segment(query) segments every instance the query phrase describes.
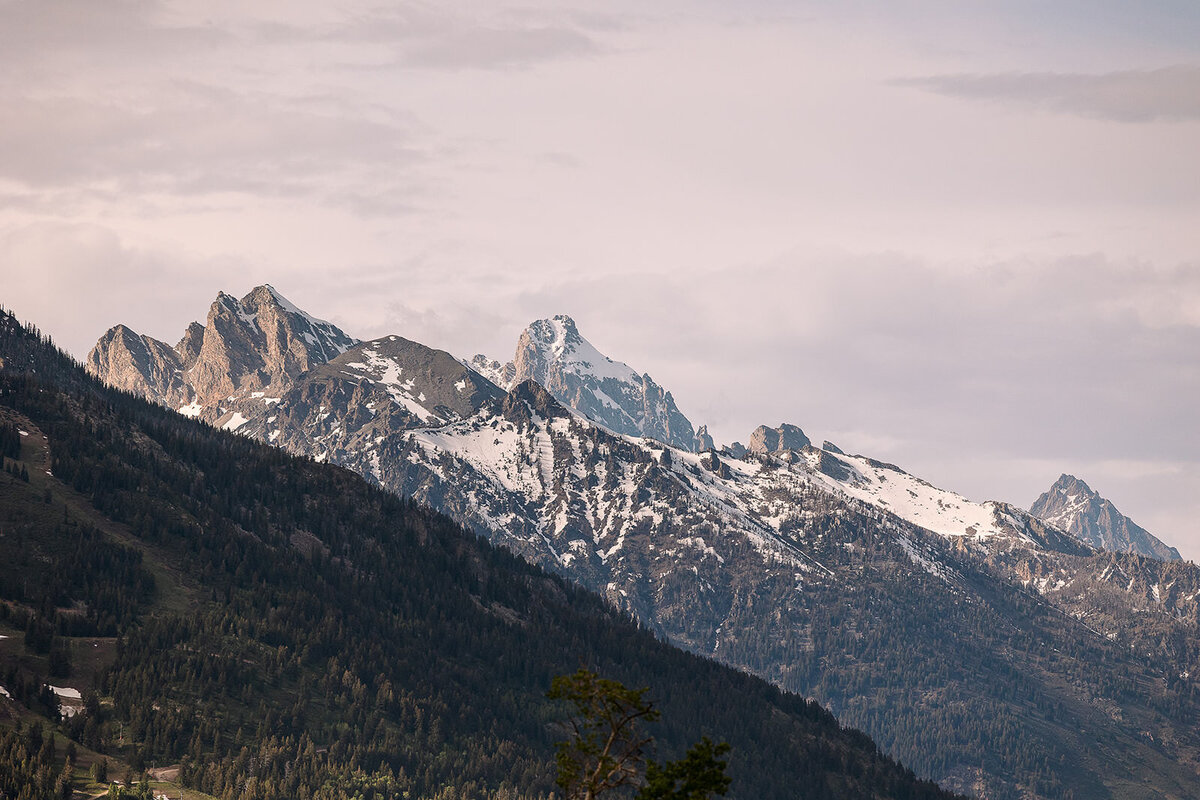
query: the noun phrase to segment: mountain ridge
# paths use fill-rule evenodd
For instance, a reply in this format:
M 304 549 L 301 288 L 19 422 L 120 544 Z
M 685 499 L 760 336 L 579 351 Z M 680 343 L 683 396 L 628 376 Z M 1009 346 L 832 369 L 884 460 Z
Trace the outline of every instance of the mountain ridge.
M 582 662 L 633 686 L 650 685 L 663 718 L 654 732 L 667 753 L 675 756 L 699 730 L 730 741 L 731 798 L 789 798 L 799 786 L 817 798 L 887 797 L 902 800 L 950 800 L 950 796 L 882 755 L 864 734 L 846 729 L 815 703 L 662 643 L 593 595 L 489 545 L 433 511 L 370 486 L 357 476 L 199 423 L 100 383 L 11 317 L 0 314 L 0 417 L 21 426 L 19 460 L 46 466 L 27 481 L 0 472 L 0 518 L 10 521 L 0 542 L 1 673 L 14 691 L 0 693 L 0 711 L 56 733 L 130 765 L 131 771 L 173 764 L 185 786 L 215 797 L 434 798 L 438 800 L 544 800 L 551 796 L 555 724 L 567 712 L 544 696 L 552 676 L 576 669 Z M 62 695 L 80 697 L 68 719 L 58 719 L 59 700 L 44 687 L 46 658 L 31 650 L 35 637 L 9 636 L 15 624 L 46 633 L 47 646 L 95 659 L 92 649 L 105 645 L 105 663 L 52 679 Z
M 298 452 L 340 464 L 403 496 L 417 498 L 508 549 L 592 588 L 667 639 L 828 703 L 843 718 L 872 732 L 888 750 L 949 787 L 991 798 L 1062 797 L 1068 789 L 1099 797 L 1149 765 L 1190 786 L 1200 744 L 1176 716 L 1196 702 L 1192 675 L 1200 675 L 1196 638 L 1200 578 L 1193 564 L 1166 565 L 1132 556 L 1102 553 L 1009 503 L 973 503 L 883 462 L 825 445 L 817 449 L 796 425 L 762 426 L 750 437 L 753 447 L 698 453 L 647 436 L 616 433 L 534 381 L 515 382 L 515 361 L 506 385 L 449 420 L 363 409 L 370 401 L 400 408 L 407 401 L 379 392 L 377 377 L 361 370 L 325 367 L 304 373 L 271 409 L 262 408 L 240 431 Z M 495 362 L 455 362 L 445 353 L 442 382 L 470 372 L 470 363 L 504 379 Z M 1036 749 L 1015 746 L 981 761 L 978 753 L 1012 729 Z M 1150 741 L 1167 742 L 1183 773 L 1143 747 Z M 1105 754 L 1103 741 L 1120 741 L 1137 763 Z M 1112 688 L 1132 681 L 1143 688 L 1123 695 Z M 1080 727 L 1105 733 L 1083 737 Z
M 221 291 L 209 308 L 206 324 L 190 323 L 175 347 L 118 324 L 102 335 L 85 360 L 88 371 L 114 385 L 179 411 L 234 430 L 303 372 L 338 355 L 357 342 L 335 326 L 303 312 L 267 283 L 255 288 L 240 300 Z
M 1180 560 L 1181 556 L 1177 549 L 1167 545 L 1117 510 L 1111 502 L 1094 491 L 1088 484 L 1072 475 L 1063 473 L 1049 489 L 1035 500 L 1029 509 L 1034 515 L 1095 547 L 1120 552 L 1131 552 L 1165 561 Z
M 565 314 L 531 322 L 520 334 L 513 360 L 504 365 L 477 354 L 467 363 L 504 389 L 531 379 L 545 387 L 559 401 L 619 433 L 636 436 L 647 436 L 684 449 L 697 450 L 697 436 L 692 424 L 679 410 L 671 393 L 655 383 L 651 377 L 605 355 L 580 334 L 574 320 Z

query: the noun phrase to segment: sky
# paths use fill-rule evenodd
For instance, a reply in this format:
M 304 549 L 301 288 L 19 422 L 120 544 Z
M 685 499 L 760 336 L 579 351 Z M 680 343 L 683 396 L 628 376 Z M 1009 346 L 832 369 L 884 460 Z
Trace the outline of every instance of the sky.
M 370 3 L 0 0 L 0 303 L 38 325 L 79 359 L 116 322 L 173 344 L 222 290 L 239 296 L 267 281 L 301 307 L 362 339 L 396 333 L 460 355 L 511 358 L 518 334 L 534 318 L 569 313 L 593 344 L 671 389 L 683 413 L 723 442 L 744 441 L 758 424 L 796 423 L 814 438 L 895 463 L 941 487 L 1026 507 L 1064 471 L 1079 477 L 1188 558 L 1200 558 L 1200 7 L 1190 0 L 1121 1 L 675 2 Z

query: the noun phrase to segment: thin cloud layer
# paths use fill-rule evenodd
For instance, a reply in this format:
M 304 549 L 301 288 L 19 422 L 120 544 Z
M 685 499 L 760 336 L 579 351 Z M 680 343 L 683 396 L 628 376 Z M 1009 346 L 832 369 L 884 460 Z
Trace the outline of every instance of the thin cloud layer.
M 413 128 L 402 121 L 372 120 L 305 106 L 304 102 L 231 91 L 220 87 L 175 83 L 167 93 L 144 105 L 146 98 L 130 98 L 125 102 L 56 98 L 9 97 L 4 100 L 10 121 L 0 128 L 0 177 L 40 188 L 82 187 L 107 183 L 116 192 L 151 192 L 181 195 L 223 192 L 287 195 L 329 188 L 320 181 L 354 169 L 369 170 L 374 181 L 420 158 L 410 146 Z
M 0 203 L 11 209 L 78 208 L 138 203 L 159 213 L 203 206 L 231 194 L 271 201 L 308 200 L 364 217 L 403 214 L 418 206 L 422 188 L 416 172 L 428 148 L 438 148 L 442 161 L 453 160 L 453 147 L 422 123 L 404 102 L 405 73 L 510 70 L 601 53 L 602 47 L 586 29 L 601 23 L 567 14 L 488 13 L 476 8 L 411 3 L 387 9 L 347 7 L 339 13 L 297 5 L 284 15 L 257 8 L 208 9 L 183 3 L 125 0 L 103 8 L 88 2 L 43 3 L 11 0 L 0 4 L 0 64 L 7 64 L 8 80 L 0 79 L 0 102 L 8 113 L 0 132 Z
M 896 80 L 897 85 L 922 89 L 950 97 L 1013 104 L 1090 118 L 1131 123 L 1143 123 L 1159 121 L 1184 122 L 1200 120 L 1200 66 L 1176 65 L 1153 70 L 1127 70 L 1100 74 L 1034 73 L 966 74 L 944 75 Z

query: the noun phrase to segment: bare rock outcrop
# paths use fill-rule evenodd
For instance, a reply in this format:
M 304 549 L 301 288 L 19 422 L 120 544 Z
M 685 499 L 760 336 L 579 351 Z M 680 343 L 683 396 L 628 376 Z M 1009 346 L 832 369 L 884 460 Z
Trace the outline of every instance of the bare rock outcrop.
M 799 427 L 788 423 L 784 423 L 776 428 L 769 428 L 764 425 L 758 427 L 751 435 L 748 447 L 749 452 L 760 454 L 771 454 L 786 451 L 798 451 L 811 444 L 810 440 Z
M 314 318 L 300 310 L 269 285 L 259 286 L 240 300 L 222 292 L 211 305 L 205 325 L 191 323 L 175 348 L 119 324 L 104 334 L 87 357 L 87 369 L 105 382 L 207 421 L 236 427 L 287 389 L 302 372 L 327 362 L 355 344 L 355 340 L 330 323 Z

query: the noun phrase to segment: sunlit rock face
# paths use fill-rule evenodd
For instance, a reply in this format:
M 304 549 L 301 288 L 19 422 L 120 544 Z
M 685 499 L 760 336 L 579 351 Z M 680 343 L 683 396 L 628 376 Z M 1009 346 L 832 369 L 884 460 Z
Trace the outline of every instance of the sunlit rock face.
M 300 374 L 345 352 L 357 341 L 330 323 L 306 314 L 268 285 L 262 285 L 239 300 L 221 292 L 209 309 L 205 326 L 193 321 L 175 347 L 118 325 L 106 332 L 87 356 L 87 370 L 105 382 L 215 424 L 235 429 L 284 392 Z
M 679 410 L 672 395 L 646 374 L 640 374 L 626 364 L 609 358 L 581 336 L 573 319 L 563 314 L 531 323 L 519 337 L 513 361 L 503 365 L 478 354 L 469 364 L 505 389 L 530 379 L 543 386 L 560 402 L 615 432 L 635 436 L 646 436 L 682 449 L 695 450 L 697 445 L 696 433 L 691 422 Z

